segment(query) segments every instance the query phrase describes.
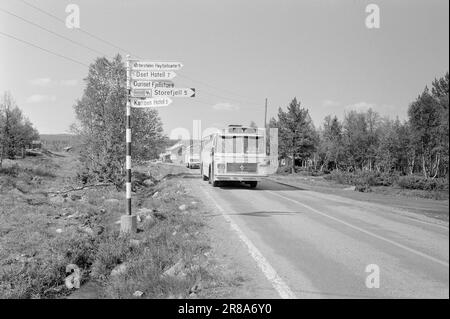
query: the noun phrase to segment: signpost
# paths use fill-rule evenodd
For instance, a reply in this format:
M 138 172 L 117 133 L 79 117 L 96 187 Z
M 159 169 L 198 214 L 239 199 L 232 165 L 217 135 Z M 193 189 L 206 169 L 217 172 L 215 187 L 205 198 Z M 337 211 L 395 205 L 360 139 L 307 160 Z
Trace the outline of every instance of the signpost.
M 150 89 L 136 89 L 132 91 L 131 92 L 131 97 L 143 98 L 152 97 L 152 90 Z
M 170 105 L 173 101 L 169 98 L 161 97 L 159 98 L 149 98 L 141 99 L 133 98 L 131 99 L 132 103 L 132 107 L 136 108 L 157 107 L 166 106 Z
M 131 68 L 134 70 L 146 71 L 151 70 L 159 70 L 172 71 L 181 69 L 183 66 L 183 64 L 179 62 L 149 62 L 137 61 L 133 61 L 131 64 Z
M 170 88 L 175 86 L 172 82 L 162 81 L 135 80 L 131 80 L 131 87 L 133 90 L 136 89 L 142 89 L 161 88 Z
M 170 80 L 176 77 L 176 73 L 172 71 L 146 71 L 132 70 L 132 75 L 131 75 L 134 80 Z
M 155 88 L 153 89 L 136 89 L 131 92 L 131 96 L 136 98 L 169 97 L 195 97 L 195 88 Z
M 195 88 L 175 88 L 174 83 L 170 81 L 176 76 L 175 70 L 179 70 L 184 66 L 179 62 L 148 62 L 131 60 L 129 55 L 127 55 L 126 68 L 127 82 L 126 125 L 126 214 L 121 217 L 121 233 L 135 233 L 137 230 L 137 219 L 135 215 L 132 215 L 131 206 L 131 108 L 151 108 L 167 106 L 172 103 L 171 97 L 195 97 Z
M 163 96 L 178 97 L 195 97 L 195 89 L 193 88 L 158 88 L 152 90 L 154 98 L 155 97 Z

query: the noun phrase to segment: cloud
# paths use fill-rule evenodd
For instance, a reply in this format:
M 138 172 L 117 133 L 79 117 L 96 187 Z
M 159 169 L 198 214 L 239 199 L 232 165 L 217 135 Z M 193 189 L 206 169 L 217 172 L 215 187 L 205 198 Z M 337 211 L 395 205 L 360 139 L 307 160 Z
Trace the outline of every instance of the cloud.
M 56 96 L 52 95 L 47 95 L 35 94 L 30 96 L 26 99 L 27 104 L 28 103 L 36 103 L 47 102 L 51 102 L 56 101 Z
M 241 108 L 237 105 L 234 105 L 230 103 L 218 103 L 214 105 L 213 104 L 213 109 L 221 111 L 231 111 L 238 110 Z
M 372 103 L 364 102 L 361 102 L 357 103 L 345 106 L 345 110 L 348 111 L 354 110 L 357 111 L 366 111 L 371 108 L 374 109 L 375 109 L 376 105 Z
M 30 81 L 31 84 L 35 86 L 49 86 L 51 84 L 52 80 L 50 78 L 46 77 L 42 78 L 37 78 Z
M 341 105 L 341 103 L 337 101 L 326 99 L 328 100 L 323 100 L 322 102 L 322 106 L 325 107 L 337 107 Z
M 49 86 L 55 87 L 53 86 L 69 87 L 76 86 L 79 82 L 78 80 L 74 79 L 67 79 L 58 81 L 56 80 L 52 80 L 51 78 L 47 77 L 43 77 L 41 78 L 37 78 L 30 81 L 31 85 L 35 86 L 44 87 L 51 87 Z
M 78 80 L 74 79 L 71 79 L 67 80 L 61 80 L 60 82 L 61 86 L 76 86 L 78 84 Z

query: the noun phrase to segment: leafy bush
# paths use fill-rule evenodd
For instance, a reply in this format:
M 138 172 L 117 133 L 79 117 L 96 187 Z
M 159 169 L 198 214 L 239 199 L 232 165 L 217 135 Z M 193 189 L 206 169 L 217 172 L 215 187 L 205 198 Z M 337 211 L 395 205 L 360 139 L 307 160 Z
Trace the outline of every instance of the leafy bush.
M 56 177 L 56 175 L 51 171 L 47 169 L 40 167 L 35 168 L 31 169 L 32 174 L 37 175 L 35 176 L 48 177 Z
M 432 191 L 439 190 L 448 190 L 448 180 L 444 178 L 425 178 L 421 176 L 415 175 L 404 176 L 400 177 L 397 183 L 401 188 L 410 189 L 415 189 Z
M 13 177 L 17 177 L 19 173 L 19 169 L 20 169 L 18 165 L 16 164 L 13 165 L 9 167 L 0 167 L 0 174 L 5 175 L 7 175 Z
M 372 190 L 370 186 L 368 185 L 359 185 L 355 186 L 355 191 L 362 192 L 372 192 Z
M 320 171 L 321 170 L 307 169 L 296 169 L 296 173 L 299 175 L 304 176 L 320 176 L 324 175 L 324 172 Z
M 279 174 L 283 175 L 288 174 L 290 174 L 292 169 L 291 168 L 290 166 L 282 166 L 278 167 L 278 168 L 276 173 Z
M 352 184 L 352 177 L 351 179 L 352 173 L 342 171 L 334 170 L 329 174 L 328 174 L 323 177 L 327 180 L 332 180 L 340 184 Z
M 333 180 L 340 184 L 354 185 L 381 186 L 390 186 L 394 184 L 398 179 L 398 175 L 373 171 L 360 171 L 352 172 L 338 171 L 334 170 L 329 174 L 323 177 L 328 180 Z

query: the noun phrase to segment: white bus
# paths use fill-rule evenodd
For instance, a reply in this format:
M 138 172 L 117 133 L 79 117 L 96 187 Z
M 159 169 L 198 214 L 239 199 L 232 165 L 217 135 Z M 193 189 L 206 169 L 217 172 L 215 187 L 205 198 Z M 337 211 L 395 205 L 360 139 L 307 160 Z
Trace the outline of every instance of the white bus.
M 246 183 L 252 188 L 256 187 L 259 180 L 263 177 L 267 176 L 270 164 L 269 159 L 266 155 L 266 143 L 265 130 L 261 129 L 236 125 L 231 125 L 227 128 L 202 139 L 200 165 L 202 180 L 207 180 L 215 187 L 224 182 L 231 181 L 237 181 Z

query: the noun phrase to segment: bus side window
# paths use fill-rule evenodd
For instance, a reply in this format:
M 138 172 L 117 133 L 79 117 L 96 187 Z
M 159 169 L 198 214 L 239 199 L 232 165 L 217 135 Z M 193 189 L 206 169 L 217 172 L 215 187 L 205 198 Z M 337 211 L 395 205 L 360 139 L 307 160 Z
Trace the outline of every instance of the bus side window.
M 243 146 L 244 150 L 244 154 L 248 154 L 249 150 L 249 138 L 248 136 L 244 136 Z
M 221 151 L 222 153 L 226 153 L 226 137 L 222 135 L 221 138 Z

